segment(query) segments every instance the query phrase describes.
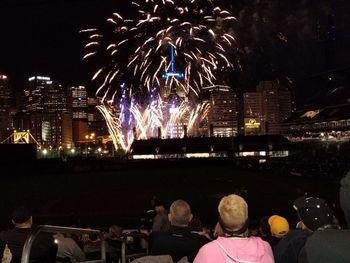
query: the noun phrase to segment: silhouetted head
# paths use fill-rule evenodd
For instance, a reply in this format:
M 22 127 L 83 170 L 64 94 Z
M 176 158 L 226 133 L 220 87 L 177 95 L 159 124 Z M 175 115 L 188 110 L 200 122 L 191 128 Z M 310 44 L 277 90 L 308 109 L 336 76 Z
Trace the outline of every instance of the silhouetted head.
M 243 198 L 239 196 L 234 194 L 230 194 L 230 195 L 223 197 L 220 202 L 218 207 L 219 217 L 218 224 L 220 227 L 221 231 L 217 231 L 219 235 L 232 236 L 236 236 L 247 235 L 248 231 L 248 206 L 246 202 Z M 216 229 L 218 230 L 218 225 Z
M 286 218 L 283 217 L 278 215 L 272 215 L 268 220 L 268 222 L 270 226 L 271 234 L 276 237 L 281 238 L 286 235 L 289 231 L 289 224 Z
M 170 207 L 170 210 L 168 216 L 171 225 L 178 226 L 188 226 L 190 221 L 191 221 L 193 216 L 191 213 L 191 209 L 189 205 L 186 201 L 182 200 L 175 200 Z
M 304 226 L 305 227 L 310 230 L 313 231 L 333 225 L 333 213 L 326 203 L 324 199 L 316 197 L 307 197 L 303 196 L 298 198 L 294 202 L 293 207 L 297 212 L 300 219 Z
M 27 207 L 23 206 L 18 206 L 20 207 L 15 208 L 12 214 L 12 222 L 16 227 L 20 228 L 24 228 L 31 227 L 32 225 L 32 217 L 31 213 Z

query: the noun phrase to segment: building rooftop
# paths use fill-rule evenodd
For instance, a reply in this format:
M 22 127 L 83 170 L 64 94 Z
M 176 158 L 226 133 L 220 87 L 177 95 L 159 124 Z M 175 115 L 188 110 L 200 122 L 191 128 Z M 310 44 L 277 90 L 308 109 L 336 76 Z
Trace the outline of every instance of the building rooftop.
M 293 113 L 289 119 L 284 122 L 285 125 L 296 124 L 313 123 L 344 120 L 350 119 L 350 103 L 346 104 L 331 106 L 322 108 L 318 108 L 311 110 L 301 110 Z

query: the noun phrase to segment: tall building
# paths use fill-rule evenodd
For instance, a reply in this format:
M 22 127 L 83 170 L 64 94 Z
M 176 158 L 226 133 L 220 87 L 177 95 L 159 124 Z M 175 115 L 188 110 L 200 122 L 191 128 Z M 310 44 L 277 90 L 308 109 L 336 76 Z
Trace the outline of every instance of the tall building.
M 280 124 L 291 115 L 292 107 L 291 98 L 291 94 L 289 90 L 279 85 L 279 83 L 271 81 L 261 81 L 258 85 L 255 92 L 244 93 L 244 108 L 245 130 L 245 134 L 279 134 L 281 131 Z
M 73 136 L 73 140 L 75 144 L 80 144 L 78 143 L 85 140 L 85 136 L 89 133 L 88 124 L 88 100 L 87 91 L 85 86 L 76 86 L 68 88 L 68 106 L 69 110 L 72 114 L 73 123 L 72 124 Z
M 280 88 L 278 92 L 279 101 L 279 118 L 280 122 L 282 122 L 289 118 L 291 116 L 293 109 L 293 103 L 291 93 L 288 89 L 289 88 Z
M 0 75 L 0 112 L 2 112 L 6 111 L 10 108 L 11 104 L 11 98 L 12 100 L 11 91 L 9 85 L 8 77 L 5 75 Z
M 98 136 L 104 135 L 108 135 L 109 133 L 106 123 L 106 122 L 103 116 L 96 106 L 99 104 L 97 98 L 88 97 L 88 128 L 90 133 L 94 133 Z
M 10 89 L 8 77 L 5 75 L 0 75 L 0 142 L 6 139 L 10 134 L 10 130 L 12 126 L 11 116 L 10 111 L 11 111 L 12 99 L 13 97 Z
M 204 88 L 205 92 L 209 92 L 209 96 L 210 110 L 208 115 L 209 133 L 212 136 L 219 136 L 226 137 L 238 135 L 237 134 L 239 130 L 238 111 L 239 107 L 238 103 L 238 99 L 234 91 L 230 87 L 226 86 L 216 86 L 214 87 Z
M 72 147 L 72 119 L 67 109 L 67 98 L 66 93 L 61 85 L 56 81 L 52 81 L 49 77 L 41 76 L 35 76 L 28 79 L 28 87 L 24 92 L 25 96 L 24 103 L 25 104 L 24 115 L 25 120 L 22 128 L 29 130 L 36 140 L 43 146 L 55 149 Z
M 243 96 L 244 103 L 243 109 L 244 107 L 244 133 L 247 135 L 257 135 L 261 133 L 261 122 L 263 118 L 262 113 L 262 96 L 260 93 L 256 92 L 246 92 Z
M 87 120 L 87 91 L 85 87 L 86 86 L 77 86 L 73 87 L 69 87 L 68 90 L 68 99 L 69 101 L 68 106 L 73 115 L 73 120 Z

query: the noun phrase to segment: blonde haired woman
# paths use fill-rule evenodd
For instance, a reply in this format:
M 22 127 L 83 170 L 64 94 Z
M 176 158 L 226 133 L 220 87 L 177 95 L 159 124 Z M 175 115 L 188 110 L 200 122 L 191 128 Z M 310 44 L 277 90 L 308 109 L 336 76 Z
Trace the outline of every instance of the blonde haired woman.
M 248 206 L 245 200 L 241 197 L 237 195 L 232 194 L 222 198 L 218 206 L 219 218 L 216 228 L 216 233 L 219 235 L 217 239 L 203 246 L 199 251 L 193 263 L 201 263 L 212 262 L 219 263 L 223 262 L 226 263 L 230 262 L 235 263 L 274 263 L 274 260 L 272 250 L 269 244 L 258 237 L 248 237 Z

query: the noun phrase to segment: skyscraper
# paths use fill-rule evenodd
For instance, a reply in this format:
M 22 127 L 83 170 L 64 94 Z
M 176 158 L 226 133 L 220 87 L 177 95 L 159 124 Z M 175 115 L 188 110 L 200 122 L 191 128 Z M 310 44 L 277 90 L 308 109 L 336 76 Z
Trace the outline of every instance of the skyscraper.
M 258 85 L 255 92 L 244 93 L 244 104 L 245 126 L 245 134 L 278 134 L 281 132 L 280 127 L 281 122 L 290 116 L 292 107 L 290 91 L 286 88 L 282 87 L 278 82 L 268 81 L 261 81 Z
M 215 87 L 204 88 L 205 92 L 209 92 L 209 96 L 210 110 L 208 116 L 209 132 L 211 136 L 221 136 L 225 137 L 237 135 L 239 129 L 238 124 L 238 99 L 234 91 L 230 87 L 226 86 L 213 86 Z
M 12 102 L 12 97 L 13 99 L 9 85 L 8 77 L 5 75 L 0 75 L 0 142 L 7 138 L 10 132 L 9 130 L 11 127 L 11 121 L 10 110 Z
M 246 92 L 243 96 L 244 103 L 243 109 L 244 107 L 244 133 L 247 135 L 256 135 L 261 133 L 261 122 L 263 118 L 262 113 L 262 96 L 260 93 L 256 92 Z
M 73 133 L 73 140 L 75 144 L 85 140 L 85 136 L 89 133 L 88 126 L 88 100 L 87 91 L 85 86 L 74 86 L 68 88 L 68 106 L 69 110 L 72 114 L 73 121 L 72 125 Z
M 69 104 L 68 106 L 71 111 L 73 115 L 73 120 L 83 120 L 87 121 L 87 92 L 85 86 L 75 86 L 73 87 L 69 87 L 68 90 L 69 95 L 68 93 Z
M 88 127 L 90 134 L 91 132 L 96 133 L 97 136 L 105 135 L 109 134 L 105 119 L 104 118 L 100 111 L 96 107 L 99 103 L 97 98 L 93 97 L 88 97 L 87 101 L 88 111 Z
M 61 85 L 56 81 L 52 81 L 49 77 L 41 76 L 35 76 L 28 79 L 28 88 L 24 90 L 25 96 L 25 115 L 27 126 L 22 128 L 28 129 L 39 143 L 45 147 L 57 149 L 64 147 L 70 148 L 72 145 L 72 130 L 71 117 L 67 110 L 67 103 L 65 91 Z

